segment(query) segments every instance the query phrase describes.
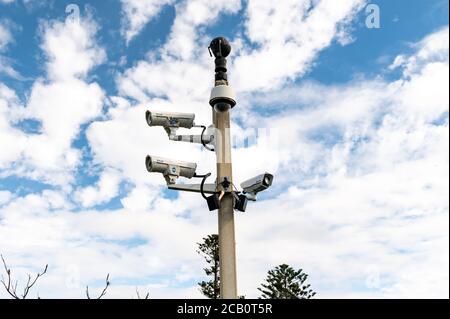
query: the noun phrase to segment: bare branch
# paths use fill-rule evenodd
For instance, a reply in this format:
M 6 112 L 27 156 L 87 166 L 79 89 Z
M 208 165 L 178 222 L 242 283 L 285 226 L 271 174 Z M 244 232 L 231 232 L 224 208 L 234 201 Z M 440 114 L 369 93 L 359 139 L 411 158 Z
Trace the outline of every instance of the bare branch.
M 17 295 L 16 291 L 17 291 L 18 280 L 16 280 L 15 284 L 12 288 L 13 293 L 16 295 Z
M 23 299 L 25 299 L 29 292 L 32 287 L 36 284 L 37 280 L 47 272 L 48 268 L 48 263 L 45 267 L 45 268 L 42 273 L 38 273 L 33 281 L 31 281 L 31 277 L 29 274 L 28 279 L 27 285 L 24 290 Z
M 18 282 L 17 280 L 13 286 L 11 284 L 12 282 L 11 269 L 8 268 L 5 260 L 3 256 L 4 255 L 0 255 L 2 260 L 5 271 L 8 277 L 8 279 L 7 284 L 5 281 L 2 275 L 1 282 L 8 293 L 9 295 L 15 299 L 26 299 L 27 296 L 31 288 L 36 284 L 37 280 L 47 272 L 48 266 L 49 265 L 46 265 L 44 270 L 42 273 L 38 273 L 34 279 L 32 281 L 32 279 L 31 275 L 28 275 L 28 278 L 27 283 L 24 289 L 24 292 L 21 298 L 17 295 L 17 288 Z
M 140 299 L 149 299 L 149 293 L 148 291 L 144 298 L 141 298 L 138 288 L 136 286 L 136 290 L 137 298 Z
M 0 255 L 5 269 L 5 271 L 8 277 L 8 281 L 7 284 L 4 280 L 3 275 L 2 278 L 1 283 L 2 283 L 9 295 L 15 299 L 21 299 L 16 295 L 14 287 L 12 290 L 11 287 L 11 271 L 7 266 L 4 258 L 3 255 Z M 16 284 L 17 286 L 17 281 Z
M 109 273 L 106 278 L 106 283 L 104 288 L 100 295 L 96 298 L 94 299 L 100 299 L 104 296 L 106 295 L 107 290 L 110 285 L 109 277 Z M 89 292 L 89 288 L 90 287 L 86 286 L 86 293 L 87 299 L 93 299 L 90 296 Z

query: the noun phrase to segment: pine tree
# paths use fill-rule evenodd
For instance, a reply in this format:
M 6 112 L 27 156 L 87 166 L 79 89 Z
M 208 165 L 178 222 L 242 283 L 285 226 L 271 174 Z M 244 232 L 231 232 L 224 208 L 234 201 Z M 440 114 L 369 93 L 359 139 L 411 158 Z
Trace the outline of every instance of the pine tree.
M 262 288 L 257 289 L 262 292 L 261 298 L 266 299 L 309 299 L 313 297 L 317 294 L 311 289 L 309 284 L 304 284 L 308 277 L 308 275 L 304 273 L 302 269 L 297 271 L 288 265 L 282 264 L 269 271 L 265 283 L 261 284 Z
M 209 235 L 205 238 L 203 238 L 203 243 L 197 243 L 199 249 L 197 252 L 202 255 L 205 259 L 208 265 L 204 270 L 207 276 L 212 276 L 213 278 L 211 280 L 198 283 L 200 287 L 200 291 L 207 297 L 211 299 L 220 299 L 220 278 L 219 273 L 220 273 L 219 250 L 219 240 L 218 235 L 214 234 L 213 235 Z

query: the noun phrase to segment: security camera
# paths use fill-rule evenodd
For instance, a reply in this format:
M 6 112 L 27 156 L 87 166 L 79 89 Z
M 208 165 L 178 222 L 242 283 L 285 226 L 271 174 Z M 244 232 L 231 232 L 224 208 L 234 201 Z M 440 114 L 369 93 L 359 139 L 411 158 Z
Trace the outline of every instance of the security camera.
M 211 92 L 210 101 L 210 105 L 218 112 L 224 112 L 232 108 L 236 105 L 236 99 L 235 94 L 231 86 L 227 85 L 218 85 L 213 88 Z
M 228 76 L 227 75 L 227 57 L 231 51 L 231 46 L 229 42 L 226 38 L 222 37 L 217 37 L 211 41 L 210 45 L 208 48 L 211 56 L 215 56 L 215 81 L 225 82 L 227 83 Z
M 256 199 L 256 195 L 260 192 L 265 190 L 271 186 L 273 181 L 273 175 L 268 173 L 266 173 L 257 176 L 242 183 L 241 184 L 242 190 L 243 188 L 243 193 L 246 195 L 249 200 L 255 201 Z
M 146 121 L 149 126 L 160 126 L 164 128 L 170 140 L 194 143 L 200 143 L 208 149 L 213 150 L 206 145 L 209 144 L 214 145 L 214 139 L 215 129 L 213 125 L 207 128 L 205 125 L 195 125 L 194 121 L 195 119 L 195 114 L 191 113 L 179 113 L 157 112 L 146 111 Z M 201 135 L 178 135 L 177 132 L 179 128 L 185 128 L 190 129 L 194 127 L 203 128 Z
M 166 180 L 167 184 L 172 185 L 176 183 L 177 178 L 181 176 L 189 179 L 193 177 L 196 172 L 197 164 L 195 163 L 185 162 L 152 156 L 147 156 L 145 163 L 148 172 L 162 173 Z
M 229 42 L 226 38 L 222 37 L 217 37 L 211 41 L 211 42 L 209 47 L 210 53 L 211 51 L 215 58 L 225 58 L 230 54 L 231 50 L 231 46 Z
M 162 126 L 165 128 L 181 128 L 179 127 L 191 129 L 195 125 L 194 121 L 195 119 L 195 114 L 187 113 L 176 113 L 160 112 L 156 112 L 146 111 L 146 120 L 149 126 Z

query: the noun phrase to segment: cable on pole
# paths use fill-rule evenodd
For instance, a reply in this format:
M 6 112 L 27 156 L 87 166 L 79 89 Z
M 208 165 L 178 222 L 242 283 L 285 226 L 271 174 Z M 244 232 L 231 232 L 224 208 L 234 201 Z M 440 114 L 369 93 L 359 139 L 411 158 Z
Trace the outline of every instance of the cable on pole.
M 194 177 L 197 178 L 202 178 L 202 180 L 200 186 L 200 192 L 202 196 L 206 201 L 207 199 L 207 197 L 204 192 L 204 185 L 206 181 L 206 180 L 210 175 L 211 177 L 211 173 L 208 173 L 204 175 L 199 175 L 195 174 Z
M 201 134 L 201 144 L 207 149 L 213 152 L 216 151 L 212 148 L 211 148 L 205 143 L 204 139 L 204 135 L 207 128 L 206 126 L 202 125 L 200 126 L 204 129 L 203 130 Z

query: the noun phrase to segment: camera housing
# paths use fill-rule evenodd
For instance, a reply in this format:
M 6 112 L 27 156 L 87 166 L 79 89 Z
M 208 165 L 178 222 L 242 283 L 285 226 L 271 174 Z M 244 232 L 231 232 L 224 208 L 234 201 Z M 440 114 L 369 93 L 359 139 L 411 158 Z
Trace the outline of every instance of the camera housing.
M 256 201 L 256 197 L 258 193 L 267 189 L 272 185 L 273 179 L 273 175 L 268 173 L 264 173 L 241 183 L 241 186 L 243 190 L 243 192 L 247 197 L 249 200 Z
M 226 85 L 218 85 L 213 88 L 211 92 L 210 99 L 210 105 L 218 112 L 224 112 L 232 108 L 236 105 L 236 98 L 234 90 L 230 86 Z
M 145 163 L 148 172 L 154 172 L 163 174 L 163 175 L 166 180 L 167 184 L 171 185 L 175 184 L 179 176 L 191 179 L 196 173 L 197 164 L 195 163 L 186 162 L 174 160 L 158 157 L 148 155 L 146 158 Z
M 230 54 L 231 50 L 231 46 L 229 42 L 226 38 L 222 37 L 217 37 L 212 40 L 209 47 L 210 53 L 211 51 L 215 58 L 225 58 Z
M 245 212 L 247 207 L 248 199 L 244 194 L 239 194 L 235 200 L 234 205 L 234 209 L 235 209 L 241 212 Z
M 149 126 L 161 126 L 165 128 L 187 128 L 189 129 L 195 126 L 194 119 L 195 121 L 195 114 L 191 113 L 162 112 L 146 111 L 146 121 Z

